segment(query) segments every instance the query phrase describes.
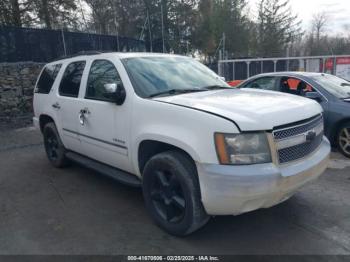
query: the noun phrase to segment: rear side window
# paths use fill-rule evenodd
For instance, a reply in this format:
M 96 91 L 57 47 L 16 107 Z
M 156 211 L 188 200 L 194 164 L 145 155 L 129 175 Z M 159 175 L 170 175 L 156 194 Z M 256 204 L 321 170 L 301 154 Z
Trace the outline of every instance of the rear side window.
M 59 90 L 59 94 L 62 96 L 74 97 L 78 97 L 81 79 L 85 66 L 85 61 L 77 61 L 79 62 L 74 62 L 68 65 L 65 71 L 60 84 Z
M 61 67 L 61 64 L 56 64 L 54 65 L 47 65 L 43 70 L 39 78 L 37 85 L 35 89 L 35 93 L 48 94 L 50 91 L 56 78 L 59 71 Z

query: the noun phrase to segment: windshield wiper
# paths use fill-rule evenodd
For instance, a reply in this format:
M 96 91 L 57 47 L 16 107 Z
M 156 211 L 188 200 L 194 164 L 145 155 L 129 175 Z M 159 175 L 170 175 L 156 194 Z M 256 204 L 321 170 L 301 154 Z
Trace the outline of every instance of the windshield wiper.
M 171 95 L 187 93 L 195 92 L 208 91 L 204 89 L 199 89 L 195 88 L 197 89 L 172 89 L 156 93 L 149 95 L 149 99 L 150 98 L 154 97 L 168 94 Z
M 201 88 L 204 89 L 209 90 L 224 89 L 233 89 L 231 88 L 226 86 L 216 85 L 212 85 L 210 86 L 206 86 Z

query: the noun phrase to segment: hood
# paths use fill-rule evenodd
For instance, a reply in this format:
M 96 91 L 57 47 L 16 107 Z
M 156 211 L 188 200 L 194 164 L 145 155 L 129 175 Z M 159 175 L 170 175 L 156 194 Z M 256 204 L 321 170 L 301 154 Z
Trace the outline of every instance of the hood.
M 295 122 L 309 118 L 321 113 L 322 109 L 318 103 L 312 100 L 297 96 L 278 92 L 253 89 L 246 89 L 244 90 L 236 89 L 230 90 L 219 90 L 204 92 L 200 92 L 171 96 L 154 98 L 154 100 L 160 101 L 193 108 L 217 114 L 230 119 L 236 123 L 242 131 L 272 130 L 274 127 Z

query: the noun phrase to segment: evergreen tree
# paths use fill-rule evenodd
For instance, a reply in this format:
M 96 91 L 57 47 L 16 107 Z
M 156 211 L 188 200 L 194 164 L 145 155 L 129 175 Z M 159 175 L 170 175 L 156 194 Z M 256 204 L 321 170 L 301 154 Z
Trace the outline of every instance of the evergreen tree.
M 289 6 L 289 0 L 260 0 L 259 7 L 257 31 L 258 37 L 258 54 L 265 57 L 272 56 L 283 56 L 285 55 L 284 51 L 287 44 L 291 43 L 294 39 L 302 34 L 300 24 L 301 24 L 296 15 L 293 14 Z
M 201 0 L 199 4 L 196 27 L 196 31 L 194 35 L 197 48 L 202 51 L 203 55 L 208 58 L 217 59 L 219 44 L 223 44 L 222 39 L 225 33 L 225 52 L 230 57 L 236 57 L 247 56 L 250 51 L 250 41 L 249 43 L 250 29 L 251 24 L 246 14 L 247 12 L 246 8 L 247 4 L 247 0 Z

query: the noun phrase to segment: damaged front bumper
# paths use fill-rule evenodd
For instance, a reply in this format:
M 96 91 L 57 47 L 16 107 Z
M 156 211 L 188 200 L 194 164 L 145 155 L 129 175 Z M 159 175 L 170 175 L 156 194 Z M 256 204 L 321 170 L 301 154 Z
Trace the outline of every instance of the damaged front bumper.
M 197 163 L 198 174 L 199 178 L 201 192 L 202 202 L 207 213 L 211 215 L 236 215 L 261 208 L 267 208 L 277 204 L 289 198 L 301 187 L 307 183 L 317 178 L 324 172 L 327 167 L 330 151 L 330 145 L 328 140 L 324 137 L 322 142 L 318 149 L 311 155 L 298 161 L 284 165 L 277 165 L 273 163 L 250 165 L 235 166 L 231 165 L 205 164 Z

